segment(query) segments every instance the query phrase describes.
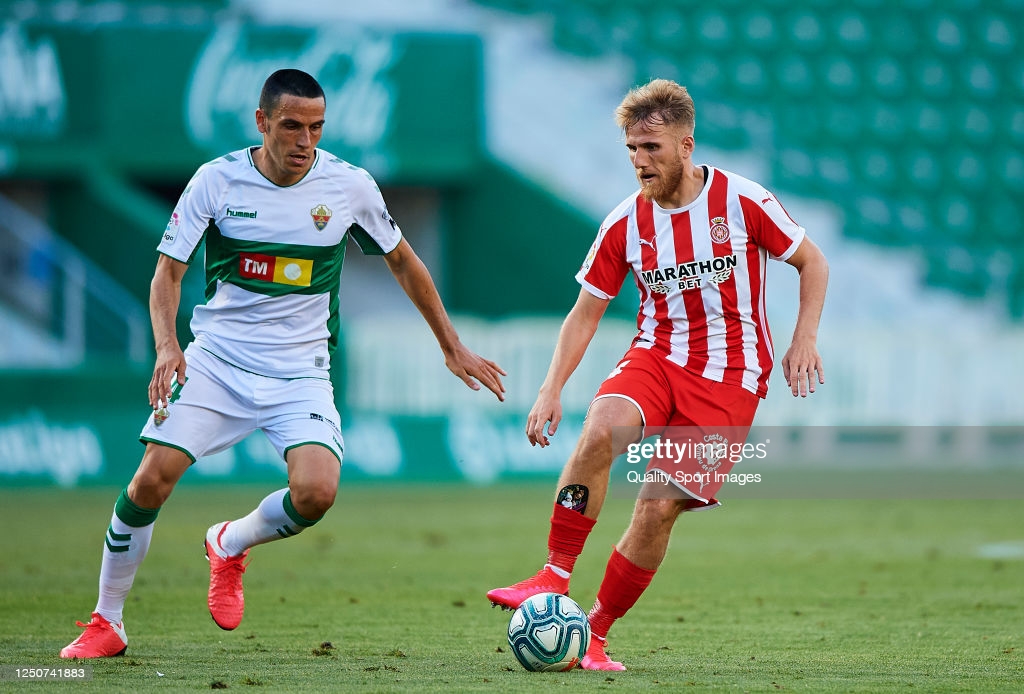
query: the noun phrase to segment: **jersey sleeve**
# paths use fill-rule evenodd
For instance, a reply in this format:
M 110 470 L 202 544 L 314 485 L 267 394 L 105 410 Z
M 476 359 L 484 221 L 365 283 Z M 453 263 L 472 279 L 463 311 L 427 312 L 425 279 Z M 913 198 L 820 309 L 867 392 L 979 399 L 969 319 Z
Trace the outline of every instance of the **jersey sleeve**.
M 190 264 L 203 240 L 205 233 L 215 216 L 214 192 L 210 165 L 203 165 L 193 176 L 180 197 L 168 222 L 157 250 L 161 253 L 181 262 Z
M 628 217 L 623 217 L 616 221 L 605 220 L 581 268 L 576 276 L 576 280 L 589 292 L 597 297 L 610 300 L 616 296 L 621 288 L 630 268 L 626 258 L 626 232 Z
M 402 231 L 390 214 L 377 184 L 367 172 L 359 169 L 356 176 L 352 202 L 355 222 L 349 231 L 364 255 L 384 255 L 395 249 L 402 239 Z
M 743 197 L 743 207 L 749 233 L 752 239 L 757 245 L 766 249 L 772 259 L 785 261 L 794 253 L 806 235 L 806 230 L 794 221 L 776 197 L 769 191 L 762 189 L 757 195 L 760 201 Z

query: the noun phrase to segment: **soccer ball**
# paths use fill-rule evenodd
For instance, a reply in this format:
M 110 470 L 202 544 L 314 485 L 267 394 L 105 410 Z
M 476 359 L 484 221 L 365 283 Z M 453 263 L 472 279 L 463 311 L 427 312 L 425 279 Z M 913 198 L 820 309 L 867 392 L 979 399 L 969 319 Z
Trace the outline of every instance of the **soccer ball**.
M 513 653 L 522 666 L 528 671 L 567 671 L 577 666 L 589 647 L 591 633 L 587 615 L 577 603 L 565 595 L 550 592 L 535 595 L 523 602 L 513 614 L 508 627 L 508 640 Z

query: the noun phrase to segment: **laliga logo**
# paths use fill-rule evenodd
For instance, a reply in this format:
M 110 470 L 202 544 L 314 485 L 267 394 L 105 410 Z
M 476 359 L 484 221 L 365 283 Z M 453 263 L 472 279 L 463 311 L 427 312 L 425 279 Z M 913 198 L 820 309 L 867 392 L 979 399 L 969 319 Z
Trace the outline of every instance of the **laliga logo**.
M 327 105 L 324 141 L 353 149 L 380 151 L 391 120 L 395 99 L 388 72 L 397 57 L 393 37 L 374 35 L 362 28 L 358 31 L 333 25 L 321 30 L 248 27 L 233 21 L 217 27 L 201 51 L 193 69 L 186 97 L 185 127 L 191 138 L 197 145 L 218 152 L 227 147 L 239 148 L 252 144 L 257 135 L 253 115 L 264 80 L 283 65 L 294 66 L 316 77 L 324 89 Z M 281 32 L 297 35 L 299 41 L 282 41 Z M 298 46 L 289 51 L 281 45 Z

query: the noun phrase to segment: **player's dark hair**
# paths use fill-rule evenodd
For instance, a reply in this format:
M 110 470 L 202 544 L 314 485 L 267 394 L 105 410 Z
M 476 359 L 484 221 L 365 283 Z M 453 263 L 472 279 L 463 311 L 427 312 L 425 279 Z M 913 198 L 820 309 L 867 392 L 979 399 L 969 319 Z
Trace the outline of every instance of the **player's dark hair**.
M 270 115 L 278 105 L 283 95 L 290 95 L 305 98 L 322 98 L 326 101 L 324 92 L 321 86 L 314 77 L 303 71 L 295 69 L 281 69 L 270 75 L 265 82 L 262 89 L 259 102 L 259 108 L 266 114 Z

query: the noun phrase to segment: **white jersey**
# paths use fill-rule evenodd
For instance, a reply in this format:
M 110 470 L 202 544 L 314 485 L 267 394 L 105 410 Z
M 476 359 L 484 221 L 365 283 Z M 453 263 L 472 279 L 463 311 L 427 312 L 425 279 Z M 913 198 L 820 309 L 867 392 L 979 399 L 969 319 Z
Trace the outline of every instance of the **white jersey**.
M 347 239 L 351 234 L 364 254 L 387 254 L 401 242 L 401 230 L 390 216 L 376 183 L 367 172 L 317 148 L 312 167 L 303 179 L 288 187 L 277 186 L 256 169 L 249 148 L 225 155 L 200 167 L 179 199 L 157 251 L 182 262 L 190 264 L 205 237 L 206 304 L 195 306 L 191 326 L 197 344 L 225 361 L 257 374 L 281 378 L 328 377 L 331 357 L 339 341 L 339 286 Z

